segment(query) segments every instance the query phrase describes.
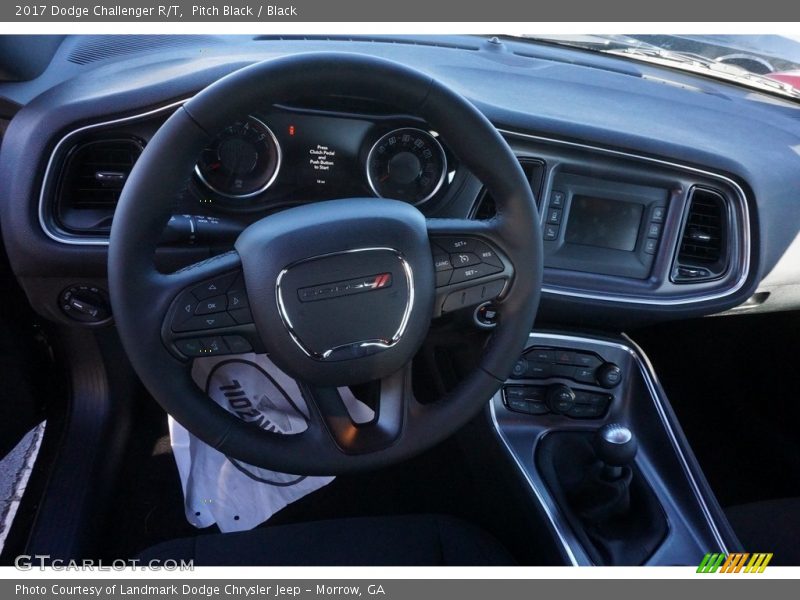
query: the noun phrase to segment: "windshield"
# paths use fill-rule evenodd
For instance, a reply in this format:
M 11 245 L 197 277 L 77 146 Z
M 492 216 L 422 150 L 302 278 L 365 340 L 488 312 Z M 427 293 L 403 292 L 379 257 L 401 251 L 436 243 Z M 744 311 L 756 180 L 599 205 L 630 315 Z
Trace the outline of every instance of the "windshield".
M 756 35 L 519 35 L 513 37 L 554 44 L 566 45 L 671 67 L 692 72 L 741 85 L 794 98 L 800 100 L 800 36 Z

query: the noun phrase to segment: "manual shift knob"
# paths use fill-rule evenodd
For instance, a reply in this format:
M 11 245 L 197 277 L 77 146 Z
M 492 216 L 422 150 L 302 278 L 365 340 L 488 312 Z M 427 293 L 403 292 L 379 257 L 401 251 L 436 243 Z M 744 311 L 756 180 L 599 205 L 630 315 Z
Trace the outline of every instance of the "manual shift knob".
M 594 444 L 598 459 L 608 467 L 608 475 L 613 478 L 619 476 L 622 467 L 626 466 L 633 462 L 638 449 L 638 444 L 631 430 L 625 426 L 617 423 L 609 423 L 600 428 L 595 435 Z

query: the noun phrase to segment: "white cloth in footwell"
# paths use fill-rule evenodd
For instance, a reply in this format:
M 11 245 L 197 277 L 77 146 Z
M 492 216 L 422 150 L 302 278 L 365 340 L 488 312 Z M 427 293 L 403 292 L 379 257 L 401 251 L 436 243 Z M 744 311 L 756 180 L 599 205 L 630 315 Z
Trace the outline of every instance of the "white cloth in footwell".
M 169 426 L 172 447 L 182 483 L 187 520 L 196 527 L 203 528 L 216 523 L 222 532 L 247 530 L 259 525 L 288 504 L 330 483 L 334 477 L 300 476 L 275 472 L 248 465 L 226 456 L 198 439 L 170 417 Z M 299 433 L 307 428 L 307 405 L 295 381 L 276 367 L 266 356 L 251 353 L 246 355 L 201 358 L 194 361 L 192 372 L 195 382 L 216 402 L 239 417 L 268 431 L 288 435 Z M 367 422 L 373 417 L 373 411 L 354 397 L 348 388 L 341 388 L 340 393 L 355 422 Z

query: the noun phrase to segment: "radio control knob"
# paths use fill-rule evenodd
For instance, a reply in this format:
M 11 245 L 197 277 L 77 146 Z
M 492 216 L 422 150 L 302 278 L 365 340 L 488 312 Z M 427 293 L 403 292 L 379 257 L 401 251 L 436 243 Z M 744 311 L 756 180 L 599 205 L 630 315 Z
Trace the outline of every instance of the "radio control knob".
M 571 388 L 562 384 L 558 384 L 549 387 L 547 393 L 547 403 L 551 410 L 558 414 L 565 414 L 571 409 L 574 404 L 575 398 L 575 394 Z
M 596 369 L 595 375 L 598 382 L 604 388 L 610 389 L 619 385 L 622 379 L 622 369 L 617 365 L 610 362 L 606 362 Z

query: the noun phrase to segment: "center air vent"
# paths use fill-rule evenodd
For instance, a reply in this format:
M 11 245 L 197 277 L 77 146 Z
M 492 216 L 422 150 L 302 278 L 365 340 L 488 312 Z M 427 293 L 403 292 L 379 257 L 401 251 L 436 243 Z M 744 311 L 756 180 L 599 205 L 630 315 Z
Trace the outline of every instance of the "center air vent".
M 728 264 L 727 247 L 728 222 L 725 197 L 717 191 L 697 187 L 691 191 L 688 209 L 683 228 L 678 252 L 671 279 L 677 283 L 703 281 L 717 278 L 724 274 Z
M 542 187 L 545 171 L 545 164 L 543 160 L 532 158 L 520 158 L 520 164 L 529 182 L 537 204 L 541 207 L 540 203 Z M 494 217 L 496 213 L 495 201 L 490 192 L 484 188 L 477 202 L 472 218 L 476 220 L 484 220 Z
M 123 187 L 134 164 L 142 152 L 143 145 L 135 138 L 90 141 L 75 147 L 67 158 L 59 181 L 55 214 L 61 228 L 67 231 L 80 233 L 107 231 L 110 227 L 114 211 Z

